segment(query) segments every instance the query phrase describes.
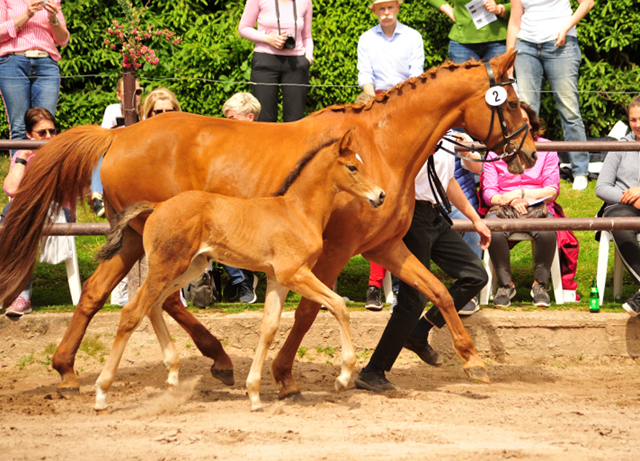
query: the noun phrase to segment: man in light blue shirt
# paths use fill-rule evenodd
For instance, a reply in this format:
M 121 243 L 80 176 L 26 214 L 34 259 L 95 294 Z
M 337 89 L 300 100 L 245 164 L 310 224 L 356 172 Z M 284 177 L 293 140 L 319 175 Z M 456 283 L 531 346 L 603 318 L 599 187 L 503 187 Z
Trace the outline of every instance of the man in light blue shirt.
M 421 35 L 415 30 L 398 22 L 397 16 L 402 0 L 375 0 L 369 6 L 377 17 L 380 23 L 361 35 L 358 45 L 358 83 L 365 93 L 372 95 L 378 92 L 387 90 L 408 79 L 422 74 L 424 70 L 424 47 Z

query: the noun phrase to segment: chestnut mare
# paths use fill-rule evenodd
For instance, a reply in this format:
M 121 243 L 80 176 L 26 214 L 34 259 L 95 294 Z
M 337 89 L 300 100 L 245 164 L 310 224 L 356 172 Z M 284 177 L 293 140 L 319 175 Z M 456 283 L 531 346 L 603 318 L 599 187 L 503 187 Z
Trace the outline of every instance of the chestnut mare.
M 258 349 L 246 382 L 252 411 L 262 409 L 259 393 L 261 374 L 267 352 L 277 331 L 283 304 L 290 289 L 310 300 L 326 306 L 339 322 L 342 346 L 342 370 L 335 383 L 337 393 L 347 387 L 356 359 L 349 328 L 349 314 L 342 298 L 314 276 L 311 270 L 322 252 L 323 242 L 322 234 L 330 216 L 334 199 L 338 191 L 344 191 L 375 209 L 384 202 L 385 193 L 360 171 L 366 168 L 359 155 L 348 147 L 351 135 L 349 130 L 339 142 L 309 153 L 299 163 L 273 197 L 245 199 L 198 191 L 184 192 L 156 206 L 147 202 L 139 202 L 125 207 L 114 219 L 106 244 L 96 257 L 100 259 L 111 259 L 120 250 L 123 232 L 130 221 L 143 213 L 152 213 L 146 222 L 143 235 L 144 250 L 148 261 L 148 275 L 131 302 L 124 307 L 116 337 L 108 359 L 96 383 L 96 410 L 107 408 L 106 398 L 128 339 L 146 314 L 150 318 L 164 354 L 164 362 L 169 371 L 167 385 L 178 386 L 179 356 L 162 316 L 162 304 L 169 295 L 199 276 L 212 260 L 265 273 L 269 276 Z
M 181 113 L 163 114 L 124 129 L 106 130 L 93 126 L 72 128 L 48 143 L 32 161 L 13 204 L 0 239 L 0 302 L 7 306 L 28 282 L 51 201 L 63 204 L 82 195 L 89 186 L 93 169 L 104 154 L 101 172 L 109 217 L 129 204 L 143 200 L 158 203 L 187 190 L 204 190 L 237 197 L 265 197 L 274 191 L 303 154 L 324 139 L 337 138 L 349 128 L 356 128 L 358 135 L 353 147 L 363 158 L 370 174 L 387 193 L 387 205 L 376 212 L 344 194 L 337 196 L 324 235 L 324 247 L 313 273 L 330 287 L 351 257 L 360 254 L 384 267 L 426 295 L 441 310 L 451 332 L 455 350 L 465 364 L 463 368 L 470 377 L 488 382 L 487 370 L 457 314 L 447 288 L 409 252 L 402 240 L 411 222 L 414 206 L 414 179 L 448 128 L 459 126 L 491 147 L 503 140 L 505 131 L 513 132 L 524 125 L 517 96 L 509 84 L 505 86 L 506 100 L 500 105 L 502 123 L 492 115 L 496 108 L 489 105 L 484 96 L 495 82 L 481 62 L 470 62 L 459 65 L 448 63 L 396 86 L 365 105 L 331 106 L 296 122 L 279 124 L 234 121 Z M 125 230 L 122 251 L 114 258 L 102 263 L 84 285 L 79 304 L 51 364 L 61 375 L 60 391 L 78 391 L 79 384 L 73 368 L 75 355 L 91 318 L 100 310 L 112 290 L 143 254 L 142 233 L 145 217 L 139 217 Z M 293 329 L 272 364 L 272 374 L 281 387 L 279 398 L 301 392 L 291 373 L 298 345 L 318 314 L 320 304 L 303 298 L 296 311 Z M 211 373 L 229 385 L 228 372 L 234 367 L 221 345 L 182 305 L 176 293 L 168 297 L 163 307 L 192 337 L 200 352 L 214 360 Z M 506 159 L 511 173 L 521 173 L 535 163 L 536 153 L 532 138 L 526 131 L 504 143 L 496 152 L 521 150 Z M 516 53 L 511 50 L 490 62 L 496 83 L 508 81 L 507 70 L 514 64 Z

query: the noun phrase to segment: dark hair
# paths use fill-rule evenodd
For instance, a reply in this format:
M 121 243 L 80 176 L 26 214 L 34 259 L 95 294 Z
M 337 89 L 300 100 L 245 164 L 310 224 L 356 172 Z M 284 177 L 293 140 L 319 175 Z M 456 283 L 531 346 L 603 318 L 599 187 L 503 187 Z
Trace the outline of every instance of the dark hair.
M 46 109 L 41 107 L 35 107 L 28 110 L 25 114 L 24 121 L 25 119 L 25 131 L 31 134 L 34 128 L 40 121 L 44 120 L 48 120 L 55 124 L 55 119 L 53 115 Z
M 521 101 L 520 106 L 527 114 L 529 118 L 529 122 L 531 126 L 531 134 L 534 140 L 543 135 L 546 130 L 544 126 L 545 122 L 543 119 L 539 118 L 536 112 L 530 105 L 526 103 Z

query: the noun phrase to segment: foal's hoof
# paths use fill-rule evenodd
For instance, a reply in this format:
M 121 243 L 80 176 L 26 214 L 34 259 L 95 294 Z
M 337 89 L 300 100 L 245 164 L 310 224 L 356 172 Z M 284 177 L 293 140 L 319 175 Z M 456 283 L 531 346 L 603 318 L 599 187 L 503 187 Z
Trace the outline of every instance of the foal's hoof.
M 469 378 L 480 381 L 486 383 L 491 383 L 487 373 L 486 369 L 479 367 L 470 367 L 468 368 L 464 368 L 465 373 L 467 374 Z
M 68 398 L 72 396 L 76 396 L 80 394 L 80 392 L 79 387 L 57 387 L 57 392 L 60 396 L 64 398 Z
M 212 365 L 210 371 L 212 376 L 220 381 L 224 384 L 228 386 L 232 386 L 235 384 L 234 373 L 234 369 L 216 369 L 214 364 Z

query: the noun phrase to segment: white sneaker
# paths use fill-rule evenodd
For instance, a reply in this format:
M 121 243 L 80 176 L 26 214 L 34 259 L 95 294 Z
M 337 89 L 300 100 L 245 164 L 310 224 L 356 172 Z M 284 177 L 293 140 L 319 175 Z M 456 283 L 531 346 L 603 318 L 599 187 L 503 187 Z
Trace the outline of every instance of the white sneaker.
M 574 178 L 573 185 L 573 190 L 583 190 L 587 188 L 588 184 L 588 178 L 585 176 L 578 176 Z

